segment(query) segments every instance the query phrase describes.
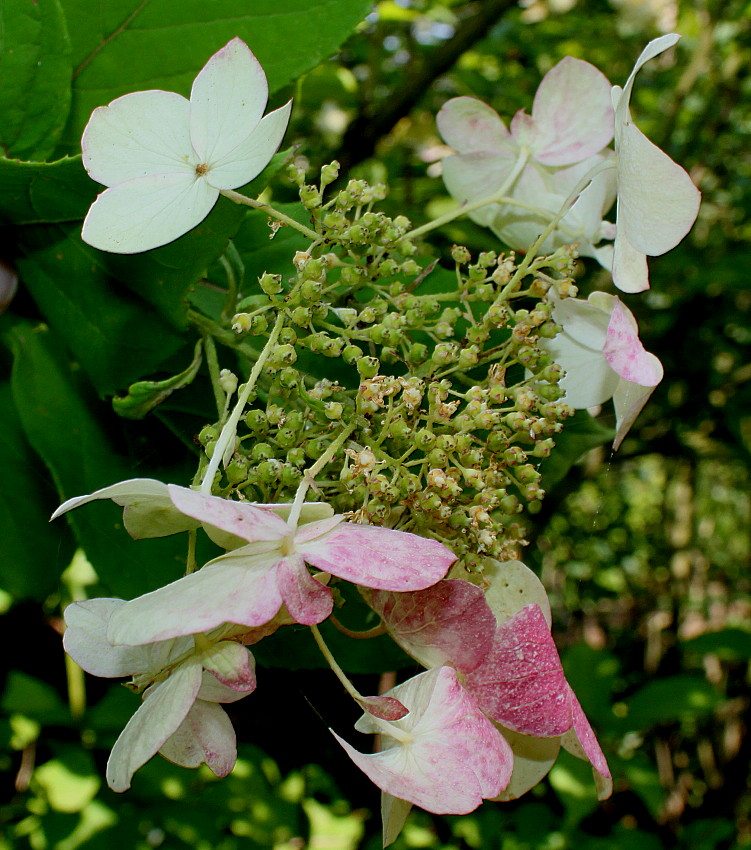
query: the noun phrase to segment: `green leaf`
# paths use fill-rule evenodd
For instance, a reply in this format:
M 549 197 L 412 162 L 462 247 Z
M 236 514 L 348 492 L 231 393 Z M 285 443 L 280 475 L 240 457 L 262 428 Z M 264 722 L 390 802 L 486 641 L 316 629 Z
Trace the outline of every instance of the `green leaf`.
M 43 159 L 53 151 L 64 127 L 70 106 L 71 52 L 64 16 L 58 0 L 4 0 L 0 14 L 0 78 L 3 82 L 0 92 L 0 147 L 14 158 Z
M 652 681 L 623 701 L 628 711 L 622 723 L 630 729 L 642 729 L 659 723 L 680 721 L 711 713 L 722 699 L 712 685 L 702 678 L 685 674 L 680 674 L 663 679 Z
M 98 252 L 81 242 L 77 225 L 29 226 L 19 234 L 19 243 L 26 256 L 17 263 L 23 281 L 47 320 L 64 338 L 81 365 L 86 371 L 100 394 L 110 395 L 151 372 L 185 344 L 184 338 L 171 329 L 150 307 L 116 282 L 96 260 Z
M 70 712 L 54 687 L 43 681 L 13 669 L 9 674 L 0 705 L 3 711 L 9 714 L 20 714 L 33 719 L 44 725 L 68 725 L 71 721 Z
M 192 382 L 199 370 L 202 360 L 202 344 L 200 340 L 195 346 L 193 359 L 190 365 L 184 370 L 176 375 L 162 381 L 142 381 L 129 386 L 128 396 L 121 396 L 113 398 L 113 407 L 116 413 L 124 418 L 135 419 L 141 419 L 176 390 L 181 388 Z
M 43 327 L 16 326 L 9 332 L 15 356 L 12 377 L 14 400 L 29 441 L 48 466 L 62 499 L 89 493 L 99 488 L 134 476 L 134 461 L 118 451 L 125 441 L 121 433 L 119 443 L 113 441 L 121 421 L 109 411 L 109 419 L 101 420 L 93 411 L 91 398 L 77 373 L 68 364 L 65 351 L 50 331 Z M 88 505 L 66 516 L 83 549 L 94 567 L 107 594 L 128 598 L 148 591 L 181 577 L 186 543 L 182 535 L 139 542 L 131 540 L 122 527 L 122 509 L 108 502 Z M 145 477 L 154 471 L 140 467 L 136 472 Z M 96 411 L 105 414 L 107 409 L 97 404 Z
M 751 632 L 737 628 L 729 628 L 719 631 L 702 634 L 695 638 L 681 642 L 685 652 L 696 653 L 703 655 L 712 653 L 727 661 L 746 661 L 751 660 Z
M 548 490 L 564 479 L 571 468 L 587 451 L 612 441 L 615 433 L 612 429 L 605 428 L 585 410 L 578 410 L 565 424 L 562 433 L 555 437 L 555 448 L 550 458 L 546 459 L 540 466 L 543 487 Z
M 72 40 L 74 73 L 72 109 L 65 135 L 67 143 L 74 149 L 93 109 L 121 95 L 135 90 L 164 89 L 188 95 L 193 79 L 209 58 L 236 35 L 245 40 L 264 67 L 272 94 L 330 56 L 372 8 L 372 0 L 283 0 L 258 0 L 240 5 L 234 0 L 180 0 L 67 0 L 62 0 Z
M 80 812 L 95 796 L 101 785 L 101 780 L 91 755 L 80 747 L 74 746 L 64 746 L 59 748 L 58 756 L 41 765 L 33 773 L 33 784 L 40 789 L 52 809 L 58 812 L 71 813 Z
M 0 221 L 8 223 L 27 224 L 46 222 L 64 222 L 82 219 L 93 202 L 99 189 L 83 169 L 80 156 L 67 157 L 52 163 L 34 163 L 0 158 Z
M 49 518 L 57 503 L 54 489 L 47 480 L 46 471 L 27 441 L 12 398 L 10 383 L 4 381 L 0 386 L 0 408 L 3 412 L 3 438 L 0 442 L 0 467 L 3 471 L 3 485 L 0 491 L 0 587 L 18 599 L 30 598 L 42 601 L 56 588 L 60 574 L 72 556 L 74 544 L 66 529 L 54 528 L 49 524 Z

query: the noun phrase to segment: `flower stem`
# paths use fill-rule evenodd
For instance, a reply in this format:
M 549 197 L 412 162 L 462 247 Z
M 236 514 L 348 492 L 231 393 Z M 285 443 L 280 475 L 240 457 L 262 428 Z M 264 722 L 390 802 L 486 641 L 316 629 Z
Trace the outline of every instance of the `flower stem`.
M 280 312 L 268 340 L 259 355 L 237 401 L 214 446 L 214 450 L 199 490 L 203 493 L 211 493 L 215 474 L 226 454 L 230 455 L 233 448 L 238 424 L 247 402 L 254 389 L 264 365 L 270 354 L 276 345 L 279 334 L 284 324 L 285 316 Z
M 330 667 L 341 683 L 347 692 L 358 704 L 363 700 L 362 696 L 353 685 L 336 661 L 333 655 L 325 642 L 316 624 L 309 627 L 319 648 Z
M 220 384 L 220 373 L 216 349 L 213 337 L 206 333 L 203 338 L 204 349 L 216 405 L 219 418 L 222 419 L 225 412 L 226 404 L 226 396 Z
M 302 233 L 312 240 L 319 241 L 319 235 L 313 230 L 267 204 L 250 198 L 232 190 L 221 190 L 221 194 L 237 204 L 244 205 L 263 211 L 269 216 L 278 220 Z
M 402 238 L 407 239 L 412 239 L 450 222 L 475 210 L 491 204 L 515 204 L 515 200 L 506 194 L 513 185 L 525 167 L 531 154 L 527 149 L 523 149 L 517 159 L 512 170 L 500 188 L 492 194 L 474 202 L 466 203 L 436 219 L 410 231 Z
M 612 162 L 604 161 L 595 166 L 581 178 L 566 198 L 559 211 L 551 220 L 528 251 L 512 277 L 499 295 L 497 301 L 502 301 L 508 294 L 513 292 L 516 285 L 524 276 L 537 255 L 541 246 L 569 211 L 571 207 L 577 198 L 598 174 L 610 168 L 616 167 Z
M 335 455 L 358 424 L 354 422 L 344 428 L 324 453 L 305 473 L 298 487 L 287 523 L 292 530 L 296 528 L 307 491 L 314 482 L 317 474 Z

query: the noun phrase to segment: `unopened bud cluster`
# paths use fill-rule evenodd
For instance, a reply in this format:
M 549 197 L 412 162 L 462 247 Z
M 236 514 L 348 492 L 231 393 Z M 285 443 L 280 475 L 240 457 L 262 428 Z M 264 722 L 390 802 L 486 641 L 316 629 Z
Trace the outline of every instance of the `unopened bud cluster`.
M 515 557 L 524 541 L 523 507 L 544 497 L 539 463 L 550 455 L 563 422 L 572 412 L 560 399 L 561 370 L 538 343 L 559 331 L 551 316 L 551 292 L 561 299 L 577 293 L 571 279 L 572 254 L 563 250 L 537 260 L 519 276 L 515 256 L 484 252 L 474 259 L 464 246 L 454 246 L 449 255 L 455 267 L 447 270 L 419 259 L 407 218 L 391 218 L 371 208 L 385 196 L 385 188 L 354 179 L 327 201 L 323 188 L 336 178 L 336 163 L 323 168 L 320 187 L 308 185 L 297 171 L 294 176 L 319 238 L 309 251 L 295 253 L 287 266 L 263 273 L 249 298 L 255 310 L 234 315 L 231 326 L 240 345 L 245 338 L 260 346 L 280 310 L 285 323 L 266 361 L 252 405 L 245 414 L 233 459 L 217 483 L 217 492 L 259 502 L 290 500 L 307 466 L 322 457 L 344 426 L 355 425 L 346 443 L 317 476 L 317 495 L 360 521 L 405 529 L 446 542 L 470 566 L 482 556 Z M 221 429 L 211 425 L 198 438 L 209 456 Z

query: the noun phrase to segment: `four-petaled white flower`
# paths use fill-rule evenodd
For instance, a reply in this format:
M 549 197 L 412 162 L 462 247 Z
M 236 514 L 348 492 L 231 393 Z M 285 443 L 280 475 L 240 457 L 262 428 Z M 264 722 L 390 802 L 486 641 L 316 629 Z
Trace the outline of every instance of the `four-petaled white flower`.
M 82 236 L 92 247 L 123 254 L 142 252 L 171 242 L 200 223 L 209 213 L 223 190 L 235 189 L 249 182 L 263 170 L 279 147 L 290 117 L 291 102 L 262 118 L 269 92 L 264 71 L 246 44 L 236 37 L 210 58 L 193 83 L 190 100 L 176 93 L 157 90 L 129 93 L 94 111 L 82 138 L 83 164 L 91 177 L 109 188 L 97 197 L 84 222 Z
M 227 716 L 218 703 L 234 702 L 252 692 L 256 686 L 254 659 L 245 647 L 232 640 L 212 640 L 210 636 L 196 635 L 134 647 L 113 645 L 106 637 L 110 619 L 126 604 L 122 599 L 100 598 L 69 605 L 65 611 L 64 647 L 67 653 L 87 672 L 102 677 L 133 677 L 132 688 L 143 692 L 143 701 L 116 741 L 107 764 L 107 782 L 114 791 L 128 790 L 134 772 L 158 752 L 170 761 L 185 767 L 197 767 L 204 762 L 217 776 L 226 776 L 236 761 L 235 733 Z
M 681 38 L 676 34 L 668 34 L 650 42 L 639 57 L 623 89 L 615 85 L 611 91 L 615 112 L 615 146 L 617 161 L 617 214 L 613 266 L 613 279 L 616 286 L 625 292 L 640 292 L 649 287 L 646 256 L 658 256 L 672 249 L 685 237 L 697 216 L 701 195 L 684 169 L 657 147 L 634 125 L 629 106 L 635 76 L 645 63 L 674 45 Z
M 444 182 L 451 195 L 461 203 L 471 203 L 488 197 L 510 182 L 505 193 L 524 206 L 488 204 L 468 214 L 477 223 L 488 227 L 512 248 L 526 249 L 560 209 L 567 196 L 584 174 L 600 162 L 603 150 L 613 137 L 613 113 L 608 79 L 591 64 L 566 56 L 544 76 L 535 95 L 531 116 L 521 110 L 514 116 L 508 130 L 498 114 L 484 102 L 468 97 L 455 98 L 444 104 L 437 117 L 438 128 L 443 138 L 457 152 L 442 161 Z M 574 206 L 541 248 L 544 252 L 575 241 L 582 243 L 580 251 L 607 263 L 609 257 L 598 253 L 594 243 L 609 236 L 608 229 L 602 230 L 602 217 L 614 200 L 614 180 L 611 171 L 598 176 L 597 185 L 584 190 Z M 511 179 L 516 164 L 526 151 L 529 161 L 515 178 Z
M 600 405 L 612 397 L 616 415 L 616 433 L 613 446 L 617 449 L 652 392 L 663 377 L 663 368 L 658 358 L 645 350 L 638 336 L 638 327 L 633 315 L 617 297 L 603 292 L 592 292 L 587 301 L 570 298 L 556 301 L 552 318 L 564 328 L 554 339 L 541 340 L 541 344 L 566 373 L 559 385 L 565 392 L 562 401 L 574 408 L 584 409 Z

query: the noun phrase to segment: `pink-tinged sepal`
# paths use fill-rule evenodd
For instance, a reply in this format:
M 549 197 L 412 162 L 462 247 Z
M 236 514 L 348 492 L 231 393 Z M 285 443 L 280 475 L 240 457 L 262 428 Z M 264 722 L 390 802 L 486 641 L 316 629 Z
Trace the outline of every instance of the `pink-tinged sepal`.
M 298 543 L 296 548 L 308 563 L 331 574 L 363 586 L 386 590 L 421 590 L 434 584 L 442 578 L 456 557 L 449 549 L 439 542 L 413 534 L 380 527 L 343 522 L 329 533 L 312 540 Z
M 310 575 L 301 557 L 291 556 L 280 560 L 277 566 L 277 576 L 282 597 L 289 612 L 296 622 L 308 625 L 320 623 L 330 615 L 333 608 L 333 598 L 330 590 Z
M 402 719 L 390 723 L 366 714 L 356 726 L 363 731 L 379 732 L 385 750 L 375 754 L 363 754 L 335 735 L 349 756 L 381 790 L 393 796 L 420 806 L 428 811 L 441 814 L 465 814 L 473 810 L 486 798 L 496 797 L 508 783 L 511 773 L 513 756 L 507 743 L 460 684 L 453 669 L 445 666 L 424 672 L 388 692 L 405 705 L 410 712 Z
M 370 605 L 381 617 L 389 633 L 402 648 L 427 668 L 448 664 L 463 672 L 467 672 L 477 667 L 487 654 L 492 644 L 496 623 L 482 590 L 469 582 L 457 579 L 442 580 L 426 590 L 401 593 L 363 589 L 363 594 Z
M 217 777 L 223 777 L 230 773 L 236 761 L 236 737 L 231 722 L 222 708 L 214 703 L 197 699 L 179 727 L 165 742 L 158 753 L 173 763 L 186 768 L 196 768 L 205 763 Z
M 369 697 L 361 697 L 356 700 L 362 709 L 377 718 L 387 721 L 391 721 L 400 720 L 408 714 L 408 709 L 398 700 L 392 697 L 384 696 L 371 696 Z

